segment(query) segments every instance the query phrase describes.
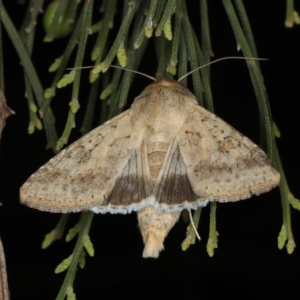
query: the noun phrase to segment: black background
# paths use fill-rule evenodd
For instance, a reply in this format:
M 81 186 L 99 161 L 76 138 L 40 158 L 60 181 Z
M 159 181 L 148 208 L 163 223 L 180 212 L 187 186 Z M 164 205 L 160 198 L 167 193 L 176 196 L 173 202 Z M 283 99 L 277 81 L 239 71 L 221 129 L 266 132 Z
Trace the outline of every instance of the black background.
M 213 258 L 209 258 L 205 250 L 208 233 L 209 208 L 203 210 L 199 229 L 202 240 L 185 252 L 181 251 L 180 245 L 185 236 L 186 225 L 181 219 L 165 240 L 165 249 L 158 260 L 141 258 L 143 246 L 135 215 L 95 215 L 90 235 L 96 251 L 93 258 L 88 257 L 85 269 L 77 272 L 75 283 L 75 291 L 78 299 L 131 297 L 135 299 L 146 298 L 180 298 L 201 297 L 208 300 L 220 296 L 261 299 L 297 296 L 300 291 L 299 279 L 300 257 L 298 248 L 292 255 L 277 248 L 277 237 L 282 224 L 282 217 L 279 190 L 275 189 L 269 193 L 236 203 L 218 205 L 217 216 L 217 229 L 219 233 L 219 246 Z M 74 246 L 74 242 L 57 241 L 48 250 L 41 250 L 40 246 L 44 236 L 56 225 L 59 215 L 37 211 L 19 204 L 19 188 L 30 175 L 53 156 L 52 150 L 45 150 L 46 141 L 44 132 L 37 132 L 30 136 L 27 134 L 28 110 L 24 92 L 23 72 L 15 51 L 8 37 L 4 33 L 5 90 L 8 104 L 17 114 L 9 118 L 2 135 L 0 159 L 1 177 L 1 189 L 0 230 L 6 254 L 9 284 L 12 299 L 54 299 L 66 274 L 55 275 L 53 271 L 62 260 L 69 256 Z M 300 26 L 289 29 L 284 27 L 286 1 L 244 1 L 246 6 L 260 57 L 270 59 L 261 63 L 274 118 L 283 136 L 277 142 L 291 191 L 296 197 L 300 197 L 299 179 L 299 80 Z M 234 60 L 217 63 L 211 67 L 212 88 L 217 114 L 258 144 L 258 109 L 245 62 Z M 215 58 L 239 55 L 232 31 L 221 1 L 209 3 L 212 41 Z M 53 77 L 46 72 L 51 62 L 62 53 L 65 41 L 61 40 L 50 44 L 42 44 L 43 31 L 38 28 L 33 60 L 44 86 L 50 86 Z M 57 120 L 57 132 L 61 135 L 67 114 L 71 88 L 67 88 L 59 92 L 53 105 Z M 19 27 L 26 7 L 16 5 L 14 1 L 3 1 L 15 24 Z M 150 47 L 140 69 L 154 76 L 156 63 L 154 50 Z M 139 94 L 150 81 L 137 76 L 130 94 L 130 99 Z M 192 20 L 195 30 L 200 29 L 197 1 L 188 1 Z M 299 243 L 300 213 L 292 209 L 292 222 L 295 242 Z M 69 228 L 78 221 L 79 214 L 73 214 L 68 225 Z M 87 94 L 82 86 L 80 100 L 83 107 Z M 70 142 L 80 137 L 77 128 L 71 134 Z M 79 128 L 83 110 L 81 109 L 77 117 Z M 88 73 L 83 73 L 83 82 L 88 82 Z M 91 64 L 87 55 L 86 64 Z

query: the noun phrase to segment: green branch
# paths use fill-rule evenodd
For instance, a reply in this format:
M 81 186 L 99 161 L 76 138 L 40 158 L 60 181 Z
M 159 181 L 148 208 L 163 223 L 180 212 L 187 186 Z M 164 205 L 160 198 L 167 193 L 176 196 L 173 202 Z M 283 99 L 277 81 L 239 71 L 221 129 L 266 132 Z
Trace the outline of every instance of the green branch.
M 8 15 L 1 1 L 0 6 L 0 14 L 1 20 L 21 60 L 23 66 L 28 77 L 28 79 L 33 89 L 36 98 L 39 105 L 40 105 L 44 102 L 43 89 L 41 83 L 27 51 L 24 46 L 16 29 Z M 48 143 L 51 148 L 55 149 L 55 145 L 57 140 L 57 136 L 56 131 L 54 125 L 54 120 L 50 112 L 48 112 L 43 119 L 44 126 L 46 133 Z

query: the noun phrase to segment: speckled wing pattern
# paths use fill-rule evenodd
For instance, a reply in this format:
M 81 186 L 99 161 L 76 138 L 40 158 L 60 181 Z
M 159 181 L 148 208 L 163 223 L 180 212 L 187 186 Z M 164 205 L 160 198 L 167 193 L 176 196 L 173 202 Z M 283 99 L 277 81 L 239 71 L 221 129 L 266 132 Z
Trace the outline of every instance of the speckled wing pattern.
M 115 181 L 122 173 L 134 151 L 140 147 L 142 141 L 142 137 L 138 130 L 132 128 L 132 119 L 128 110 L 103 125 L 98 127 L 62 151 L 43 166 L 27 180 L 21 188 L 20 193 L 21 202 L 31 207 L 45 211 L 56 212 L 75 212 L 83 210 L 88 210 L 95 205 L 100 203 L 109 196 L 115 185 Z
M 177 135 L 180 151 L 187 169 L 187 175 L 194 193 L 204 199 L 221 202 L 236 201 L 248 198 L 253 194 L 259 195 L 270 190 L 279 184 L 280 178 L 280 174 L 268 163 L 266 155 L 259 147 L 246 137 L 215 115 L 198 105 L 193 112 L 189 114 L 184 125 Z

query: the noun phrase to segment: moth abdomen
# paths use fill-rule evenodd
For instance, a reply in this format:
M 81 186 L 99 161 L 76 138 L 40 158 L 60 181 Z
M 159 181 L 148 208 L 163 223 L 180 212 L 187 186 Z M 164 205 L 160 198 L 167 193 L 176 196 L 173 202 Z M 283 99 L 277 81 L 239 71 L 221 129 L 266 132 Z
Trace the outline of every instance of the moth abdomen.
M 152 142 L 151 144 L 147 146 L 147 153 L 152 181 L 154 185 L 160 170 L 166 154 L 169 147 L 169 143 L 161 142 Z

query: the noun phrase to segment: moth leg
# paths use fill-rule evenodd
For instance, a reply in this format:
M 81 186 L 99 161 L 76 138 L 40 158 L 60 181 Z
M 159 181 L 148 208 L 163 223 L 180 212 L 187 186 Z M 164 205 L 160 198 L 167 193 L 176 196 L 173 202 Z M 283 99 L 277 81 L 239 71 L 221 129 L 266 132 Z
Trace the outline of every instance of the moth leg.
M 190 220 L 192 226 L 199 241 L 201 240 L 201 238 L 195 226 L 191 212 L 190 208 L 188 211 Z

